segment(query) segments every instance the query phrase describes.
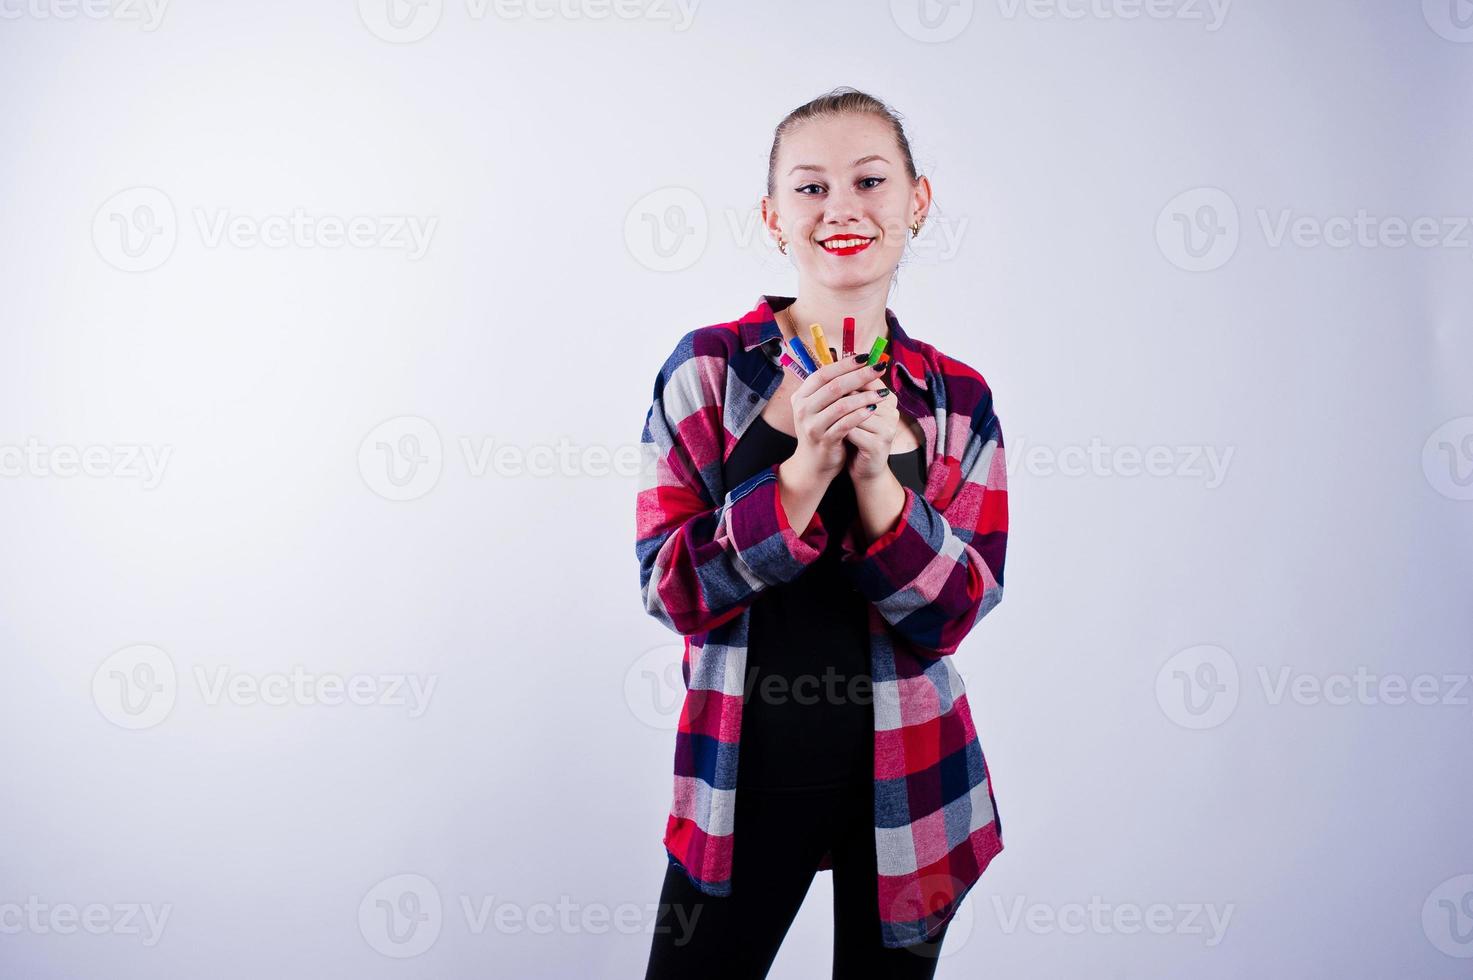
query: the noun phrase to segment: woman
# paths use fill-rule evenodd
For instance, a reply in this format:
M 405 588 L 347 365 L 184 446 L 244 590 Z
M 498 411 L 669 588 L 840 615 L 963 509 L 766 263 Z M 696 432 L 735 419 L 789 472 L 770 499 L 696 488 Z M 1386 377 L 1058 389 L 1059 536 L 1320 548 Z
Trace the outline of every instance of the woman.
M 903 127 L 884 103 L 854 89 L 839 89 L 792 112 L 775 130 L 762 212 L 767 228 L 799 269 L 797 298 L 765 296 L 740 319 L 687 332 L 661 368 L 642 436 L 645 464 L 636 510 L 642 593 L 648 612 L 687 638 L 682 671 L 687 689 L 677 732 L 673 802 L 664 837 L 668 860 L 646 979 L 696 976 L 765 977 L 817 870 L 834 872 L 834 977 L 932 978 L 944 933 L 960 901 L 1003 845 L 987 770 L 952 652 L 1002 595 L 1007 513 L 1003 437 L 982 375 L 906 334 L 885 302 L 909 232 L 917 235 L 932 200 L 929 179 L 917 175 Z M 809 323 L 837 338 L 845 316 L 855 317 L 855 350 L 802 379 L 779 362 L 792 337 L 810 341 Z M 877 370 L 862 361 L 880 336 L 892 356 Z

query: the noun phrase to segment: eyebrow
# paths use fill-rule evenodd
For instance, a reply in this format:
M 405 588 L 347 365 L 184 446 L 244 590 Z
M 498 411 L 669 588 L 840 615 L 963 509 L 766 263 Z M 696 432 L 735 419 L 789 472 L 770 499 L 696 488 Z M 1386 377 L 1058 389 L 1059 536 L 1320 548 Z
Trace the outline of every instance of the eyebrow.
M 873 154 L 854 160 L 850 167 L 858 167 L 866 163 L 877 160 L 888 163 L 890 162 L 880 154 Z M 793 167 L 789 172 L 790 175 L 800 170 L 807 170 L 819 172 L 824 172 L 824 168 L 818 165 L 810 164 L 800 164 Z

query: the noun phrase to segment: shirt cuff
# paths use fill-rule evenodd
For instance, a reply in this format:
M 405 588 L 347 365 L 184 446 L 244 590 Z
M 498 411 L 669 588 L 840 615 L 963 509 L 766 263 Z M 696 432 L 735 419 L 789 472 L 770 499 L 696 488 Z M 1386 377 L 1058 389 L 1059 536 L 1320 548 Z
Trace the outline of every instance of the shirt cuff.
M 905 497 L 896 524 L 861 550 L 858 545 L 859 521 L 857 517 L 846 531 L 840 543 L 840 566 L 850 573 L 862 592 L 876 599 L 886 597 L 919 576 L 935 557 L 935 549 L 923 545 L 929 538 L 922 530 L 920 541 L 914 537 L 919 530 L 929 527 L 932 523 L 925 499 L 908 486 L 903 486 Z
M 827 542 L 828 532 L 816 510 L 801 534 L 793 529 L 782 506 L 778 473 L 779 462 L 755 473 L 728 492 L 726 512 L 730 539 L 742 561 L 761 579 L 770 583 L 785 582 L 795 577 L 821 554 Z

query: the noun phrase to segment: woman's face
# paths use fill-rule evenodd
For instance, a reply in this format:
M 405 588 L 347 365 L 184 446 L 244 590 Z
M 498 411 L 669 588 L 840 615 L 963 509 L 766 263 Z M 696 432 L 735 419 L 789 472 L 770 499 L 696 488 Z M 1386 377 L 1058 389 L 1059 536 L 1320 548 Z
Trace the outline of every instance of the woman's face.
M 910 181 L 892 129 L 885 121 L 871 114 L 852 114 L 807 120 L 785 136 L 780 146 L 774 176 L 774 194 L 762 198 L 763 220 L 775 240 L 785 240 L 802 280 L 832 289 L 853 288 L 891 279 L 903 253 L 910 224 L 923 217 L 931 195 L 927 178 Z M 857 247 L 830 249 L 822 243 L 863 239 Z

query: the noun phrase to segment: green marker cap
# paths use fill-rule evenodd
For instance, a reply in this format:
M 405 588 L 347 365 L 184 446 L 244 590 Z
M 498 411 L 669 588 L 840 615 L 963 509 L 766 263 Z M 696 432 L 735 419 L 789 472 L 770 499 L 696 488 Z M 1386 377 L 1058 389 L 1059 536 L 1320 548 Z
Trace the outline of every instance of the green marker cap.
M 884 350 L 887 344 L 886 337 L 877 337 L 873 343 L 866 363 L 871 366 L 875 364 Z

